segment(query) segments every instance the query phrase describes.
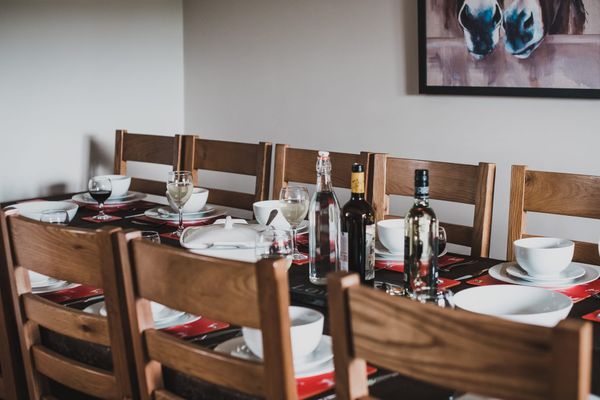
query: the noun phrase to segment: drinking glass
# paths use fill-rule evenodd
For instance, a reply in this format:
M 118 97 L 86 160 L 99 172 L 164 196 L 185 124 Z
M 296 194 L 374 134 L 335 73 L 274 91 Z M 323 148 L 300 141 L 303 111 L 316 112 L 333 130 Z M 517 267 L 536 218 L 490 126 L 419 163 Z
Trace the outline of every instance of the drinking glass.
M 258 235 L 255 248 L 257 259 L 272 258 L 277 258 L 284 257 L 287 261 L 287 268 L 291 266 L 293 255 L 293 242 L 289 231 L 273 229 L 267 229 Z
M 292 233 L 293 260 L 306 260 L 308 257 L 298 251 L 296 237 L 298 227 L 306 217 L 309 207 L 309 194 L 307 188 L 303 186 L 289 186 L 281 189 L 280 196 L 281 212 L 291 227 Z
M 438 242 L 438 256 L 443 254 L 446 249 L 447 243 L 447 237 L 445 229 L 443 227 L 439 227 Z
M 161 242 L 159 233 L 155 231 L 141 231 L 141 236 L 143 240 L 146 240 L 151 242 L 154 243 L 160 244 Z
M 451 291 L 447 289 L 430 287 L 426 286 L 422 286 L 415 289 L 410 296 L 410 298 L 416 301 L 423 303 L 431 303 L 443 308 L 456 308 L 453 300 L 453 295 Z
M 192 173 L 189 171 L 171 171 L 169 175 L 167 183 L 167 190 L 166 194 L 170 204 L 176 205 L 179 215 L 179 222 L 178 229 L 173 233 L 180 237 L 182 234 L 184 229 L 183 224 L 183 207 L 192 196 L 193 190 Z
M 43 210 L 40 216 L 40 221 L 46 223 L 62 225 L 66 225 L 70 222 L 69 220 L 69 216 L 66 210 L 56 209 L 49 210 Z
M 111 218 L 110 216 L 105 214 L 103 209 L 104 207 L 104 202 L 111 196 L 112 192 L 112 184 L 110 179 L 105 177 L 92 177 L 88 183 L 88 190 L 90 195 L 94 200 L 98 202 L 99 214 L 93 217 L 94 221 L 95 220 L 103 221 Z

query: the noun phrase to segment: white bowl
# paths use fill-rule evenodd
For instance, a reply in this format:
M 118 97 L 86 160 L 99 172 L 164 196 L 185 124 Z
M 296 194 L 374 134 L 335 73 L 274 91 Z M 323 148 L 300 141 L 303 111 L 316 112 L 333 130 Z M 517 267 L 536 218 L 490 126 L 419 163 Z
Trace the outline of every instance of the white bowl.
M 570 265 L 574 252 L 574 243 L 570 240 L 555 238 L 541 238 L 527 238 L 514 241 L 513 246 L 517 262 L 527 273 L 533 277 L 549 277 L 556 276 Z
M 404 219 L 390 219 L 377 222 L 377 232 L 380 242 L 391 252 L 393 253 L 404 254 Z
M 48 210 L 66 210 L 69 217 L 69 221 L 73 220 L 78 210 L 78 206 L 76 203 L 69 201 L 33 201 L 16 204 L 9 207 L 19 210 L 19 214 L 23 216 L 34 220 L 39 221 L 43 211 Z
M 281 229 L 286 230 L 291 228 L 289 224 L 281 212 L 281 205 L 279 200 L 267 200 L 253 203 L 253 209 L 255 217 L 257 221 L 260 225 L 265 225 L 269 217 L 271 211 L 275 209 L 279 211 L 276 216 L 270 225 L 277 229 Z
M 569 297 L 563 294 L 542 288 L 513 285 L 491 285 L 465 289 L 452 296 L 456 307 L 472 312 L 490 315 L 505 319 L 528 324 L 550 327 L 554 326 L 568 315 L 572 307 L 573 303 Z
M 131 177 L 126 176 L 122 175 L 101 175 L 94 178 L 106 178 L 110 179 L 112 188 L 111 197 L 110 195 L 109 199 L 114 199 L 123 197 L 127 195 L 131 182 Z
M 190 198 L 186 203 L 183 208 L 183 213 L 192 213 L 201 211 L 207 203 L 209 192 L 209 190 L 203 188 L 199 188 L 195 187 L 192 194 Z
M 324 317 L 322 313 L 306 307 L 290 306 L 289 312 L 291 327 L 291 337 L 293 358 L 298 359 L 311 353 L 315 350 L 321 341 L 324 322 Z M 263 351 L 262 334 L 260 330 L 256 329 L 243 327 L 242 331 L 244 339 L 249 349 L 258 357 L 263 358 Z

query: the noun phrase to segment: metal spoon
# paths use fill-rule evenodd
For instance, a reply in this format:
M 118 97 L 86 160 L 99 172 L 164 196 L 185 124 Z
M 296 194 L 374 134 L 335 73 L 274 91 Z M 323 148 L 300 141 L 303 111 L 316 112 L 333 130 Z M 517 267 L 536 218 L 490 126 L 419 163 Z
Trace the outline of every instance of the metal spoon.
M 278 211 L 277 209 L 272 209 L 270 213 L 268 218 L 266 222 L 266 226 L 269 226 L 277 215 Z

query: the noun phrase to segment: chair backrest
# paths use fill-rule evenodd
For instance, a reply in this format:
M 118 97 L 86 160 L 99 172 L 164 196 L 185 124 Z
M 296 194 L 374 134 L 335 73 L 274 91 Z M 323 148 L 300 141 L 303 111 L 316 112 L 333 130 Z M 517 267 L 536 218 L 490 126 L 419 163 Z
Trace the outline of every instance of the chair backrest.
M 289 299 L 286 260 L 262 260 L 255 264 L 200 256 L 181 249 L 171 248 L 136 239 L 137 233 L 119 234 L 122 260 L 128 252 L 131 261 L 122 265 L 125 285 L 130 289 L 125 300 L 129 311 L 138 378 L 142 399 L 172 398 L 173 394 L 164 387 L 161 369 L 162 365 L 215 385 L 268 399 L 297 399 L 292 360 L 289 317 L 288 313 Z M 262 330 L 264 357 L 264 363 L 248 361 L 200 347 L 155 329 L 149 301 L 154 301 L 174 309 L 212 319 Z
M 474 205 L 473 226 L 467 226 L 442 222 L 441 225 L 446 229 L 449 242 L 471 248 L 471 256 L 489 257 L 495 174 L 495 164 L 487 163 L 480 163 L 476 165 L 461 164 L 433 161 L 426 161 L 391 157 L 385 154 L 375 154 L 373 165 L 373 185 L 371 201 L 375 211 L 377 220 L 395 217 L 389 214 L 389 195 L 414 196 L 414 170 L 419 169 L 428 169 L 430 177 L 430 195 L 431 199 Z
M 600 219 L 600 176 L 596 176 L 528 170 L 527 166 L 513 164 L 511 174 L 511 186 L 507 251 L 507 259 L 513 261 L 515 257 L 512 242 L 525 237 L 534 237 L 539 235 L 531 235 L 526 233 L 526 213 L 530 212 Z M 575 241 L 575 252 L 573 260 L 577 262 L 600 265 L 600 257 L 597 243 L 591 243 Z
M 118 299 L 118 284 L 114 279 L 116 266 L 111 238 L 111 233 L 120 228 L 104 228 L 95 231 L 50 225 L 0 211 L 3 242 L 2 267 L 11 282 L 13 303 L 19 308 L 16 321 L 30 397 L 34 399 L 40 399 L 50 395 L 49 379 L 83 393 L 100 398 L 132 398 L 132 383 L 129 372 L 128 359 L 131 359 L 124 335 L 127 325 L 123 318 Z M 90 314 L 60 305 L 32 293 L 28 270 L 62 280 L 104 289 L 107 317 Z M 41 342 L 40 331 L 42 327 L 62 335 L 111 348 L 113 367 L 111 372 L 73 360 L 50 349 Z
M 214 188 L 209 188 L 209 203 L 240 209 L 253 210 L 252 204 L 257 201 L 267 200 L 270 187 L 270 176 L 272 152 L 272 144 L 267 142 L 253 143 L 246 143 L 226 141 L 203 139 L 196 136 L 186 135 L 184 139 L 184 165 L 183 169 L 192 171 L 195 184 L 206 188 L 197 170 L 204 170 L 230 173 L 256 177 L 254 194 Z
M 585 400 L 589 395 L 591 382 L 592 344 L 592 325 L 588 322 L 572 319 L 563 321 L 553 328 L 528 325 L 459 310 L 444 309 L 431 304 L 424 304 L 404 298 L 390 296 L 383 292 L 360 285 L 357 274 L 338 273 L 329 279 L 328 290 L 330 325 L 333 342 L 337 398 L 342 400 L 357 399 L 368 395 L 365 361 L 409 377 L 432 384 L 486 396 L 518 400 Z
M 313 150 L 293 148 L 286 144 L 277 144 L 275 154 L 274 180 L 273 187 L 272 198 L 278 199 L 281 189 L 291 182 L 310 184 L 316 184 L 316 165 L 318 154 L 318 150 Z M 365 175 L 367 179 L 365 191 L 369 192 L 370 153 L 364 152 L 357 154 L 348 153 L 330 152 L 330 158 L 332 166 L 332 183 L 334 187 L 349 189 L 351 188 L 351 168 L 353 163 L 362 163 L 365 167 Z
M 24 375 L 22 369 L 22 361 L 20 351 L 20 346 L 14 344 L 19 342 L 15 319 L 15 309 L 9 305 L 13 303 L 9 297 L 10 289 L 5 278 L 4 271 L 0 271 L 0 399 L 11 400 L 27 399 L 26 385 Z
M 114 173 L 120 175 L 127 175 L 127 162 L 130 161 L 172 166 L 174 171 L 182 168 L 182 159 L 183 155 L 182 144 L 182 136 L 178 135 L 172 136 L 161 136 L 137 133 L 130 133 L 125 130 L 116 130 L 114 166 Z M 156 195 L 164 196 L 166 191 L 166 176 L 158 180 L 154 180 L 134 177 L 131 181 L 130 190 Z

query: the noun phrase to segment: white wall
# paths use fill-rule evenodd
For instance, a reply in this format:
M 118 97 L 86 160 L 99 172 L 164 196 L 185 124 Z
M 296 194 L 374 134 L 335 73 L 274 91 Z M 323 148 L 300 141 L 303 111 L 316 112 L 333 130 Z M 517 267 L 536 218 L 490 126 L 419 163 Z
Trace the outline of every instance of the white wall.
M 510 171 L 510 164 L 525 163 L 531 168 L 600 175 L 600 101 L 580 100 L 421 96 L 417 94 L 417 0 L 308 0 L 298 1 L 264 0 L 184 0 L 185 106 L 185 129 L 212 138 L 248 141 L 268 140 L 304 147 L 356 152 L 363 150 L 388 152 L 396 156 L 470 163 L 484 161 L 497 162 L 497 171 L 492 256 L 501 257 L 505 255 Z M 585 221 L 579 224 L 566 223 L 559 217 L 549 219 L 532 219 L 532 230 L 579 239 L 596 241 L 600 232 L 599 221 Z M 442 219 L 468 223 L 468 210 L 463 207 L 456 213 L 445 205 L 435 204 Z M 397 211 L 404 211 L 407 203 L 401 203 Z
M 113 0 L 93 1 L 71 0 L 2 0 L 0 7 L 0 201 L 85 189 L 90 174 L 112 171 L 114 145 L 114 131 L 119 128 L 166 134 L 180 132 L 183 127 L 183 53 L 182 2 L 177 0 Z

